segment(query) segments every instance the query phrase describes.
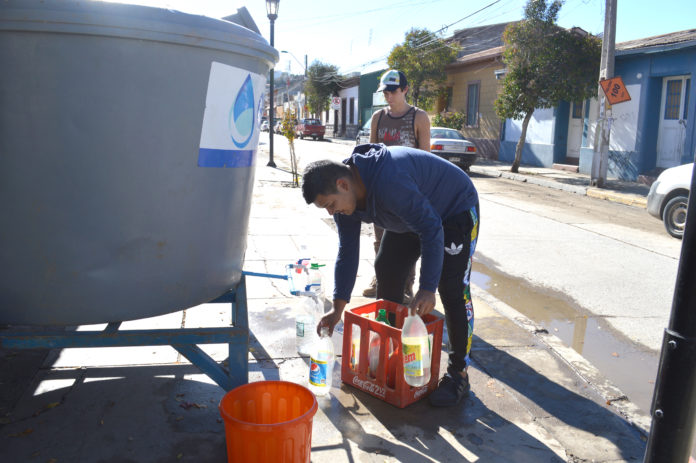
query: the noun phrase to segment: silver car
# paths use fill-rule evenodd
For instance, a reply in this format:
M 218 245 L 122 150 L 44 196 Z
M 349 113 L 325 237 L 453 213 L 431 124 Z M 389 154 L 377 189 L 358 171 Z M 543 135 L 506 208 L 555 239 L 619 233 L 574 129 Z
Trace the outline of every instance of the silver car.
M 442 127 L 431 127 L 430 132 L 431 137 L 430 144 L 430 152 L 448 160 L 465 171 L 469 171 L 470 166 L 475 163 L 477 156 L 477 149 L 474 143 L 468 140 L 458 131 L 454 129 Z
M 686 221 L 686 214 L 694 163 L 690 163 L 664 170 L 652 184 L 647 199 L 647 210 L 653 216 L 662 220 L 668 233 L 673 237 L 682 238 Z
M 371 122 L 371 118 L 367 120 L 359 131 L 356 137 L 356 145 L 365 144 L 370 142 Z

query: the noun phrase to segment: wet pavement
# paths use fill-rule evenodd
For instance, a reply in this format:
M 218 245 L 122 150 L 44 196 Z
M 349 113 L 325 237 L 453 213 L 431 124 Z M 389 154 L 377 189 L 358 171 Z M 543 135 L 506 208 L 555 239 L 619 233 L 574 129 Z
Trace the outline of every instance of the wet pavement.
M 449 409 L 433 409 L 424 399 L 401 410 L 340 381 L 341 335 L 337 330 L 333 337 L 337 360 L 330 397 L 319 398 L 319 410 L 314 418 L 311 461 L 352 462 L 439 461 L 520 462 L 641 461 L 649 419 L 625 398 L 625 394 L 604 378 L 595 367 L 553 334 L 486 290 L 484 278 L 473 286 L 476 326 L 470 373 L 473 393 L 460 404 Z M 46 351 L 0 351 L 0 408 L 0 442 L 5 462 L 106 462 L 225 461 L 224 426 L 216 407 L 224 391 L 168 346 L 157 347 L 69 349 Z M 309 249 L 318 262 L 332 264 L 338 240 L 323 211 L 305 205 L 298 189 L 291 187 L 283 144 L 277 143 L 277 170 L 258 164 L 244 270 L 280 274 L 284 267 Z M 296 353 L 294 317 L 302 301 L 289 295 L 286 281 L 248 277 L 247 290 L 251 336 L 249 355 L 249 381 L 281 379 L 306 384 L 308 372 L 307 360 Z M 231 322 L 227 304 L 207 304 L 159 317 L 129 323 L 140 328 L 225 326 Z M 372 244 L 367 234 L 361 243 L 361 259 L 355 295 L 372 276 Z M 228 355 L 225 344 L 202 347 L 215 359 L 223 362 Z M 369 303 L 369 299 L 354 296 L 350 308 Z M 324 268 L 324 281 L 333 281 L 330 264 Z M 447 363 L 443 354 L 441 372 Z

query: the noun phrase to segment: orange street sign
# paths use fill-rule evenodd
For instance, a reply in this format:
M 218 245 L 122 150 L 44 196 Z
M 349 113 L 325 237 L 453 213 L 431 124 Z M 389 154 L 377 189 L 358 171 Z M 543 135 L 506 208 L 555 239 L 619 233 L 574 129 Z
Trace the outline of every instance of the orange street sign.
M 619 76 L 608 79 L 602 80 L 599 82 L 605 94 L 610 105 L 614 105 L 623 102 L 632 100 L 620 76 Z

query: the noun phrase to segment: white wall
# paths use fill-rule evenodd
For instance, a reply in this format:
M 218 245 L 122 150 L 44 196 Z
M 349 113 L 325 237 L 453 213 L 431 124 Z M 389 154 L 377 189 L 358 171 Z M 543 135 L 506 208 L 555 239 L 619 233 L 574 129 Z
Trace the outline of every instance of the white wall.
M 339 95 L 342 99 L 346 101 L 346 124 L 357 124 L 359 119 L 358 106 L 358 102 L 359 88 L 356 86 L 349 88 L 340 90 Z M 351 123 L 350 116 L 350 98 L 354 98 L 353 109 L 353 120 Z M 341 112 L 339 109 L 339 125 L 340 123 Z
M 535 110 L 529 123 L 526 135 L 526 143 L 535 144 L 553 144 L 554 111 L 552 107 L 548 109 L 539 109 Z M 517 142 L 520 138 L 523 119 L 517 120 L 507 119 L 505 123 L 505 141 L 510 141 Z
M 612 122 L 610 136 L 610 150 L 629 152 L 635 151 L 637 135 L 638 119 L 640 108 L 641 84 L 626 85 L 626 87 L 632 100 L 612 106 Z M 593 147 L 598 115 L 598 101 L 593 99 L 590 106 L 588 139 L 585 146 Z

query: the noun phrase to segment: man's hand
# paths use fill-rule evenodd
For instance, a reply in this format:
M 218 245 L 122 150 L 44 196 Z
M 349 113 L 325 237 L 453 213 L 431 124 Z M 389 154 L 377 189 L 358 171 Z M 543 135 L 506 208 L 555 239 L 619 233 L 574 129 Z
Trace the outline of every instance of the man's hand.
M 423 289 L 419 289 L 412 301 L 410 305 L 410 309 L 415 309 L 417 314 L 421 316 L 425 315 L 433 311 L 435 306 L 436 301 L 435 297 L 435 293 Z
M 321 331 L 322 327 L 328 327 L 329 335 L 330 336 L 332 335 L 335 326 L 341 319 L 342 312 L 338 312 L 334 309 L 332 309 L 324 315 L 320 320 L 317 326 L 317 332 L 321 337 Z
M 321 336 L 321 328 L 325 326 L 329 331 L 329 337 L 333 334 L 334 327 L 340 320 L 347 301 L 338 299 L 333 301 L 333 305 L 332 309 L 323 316 L 320 320 L 318 324 L 316 329 L 319 336 Z

